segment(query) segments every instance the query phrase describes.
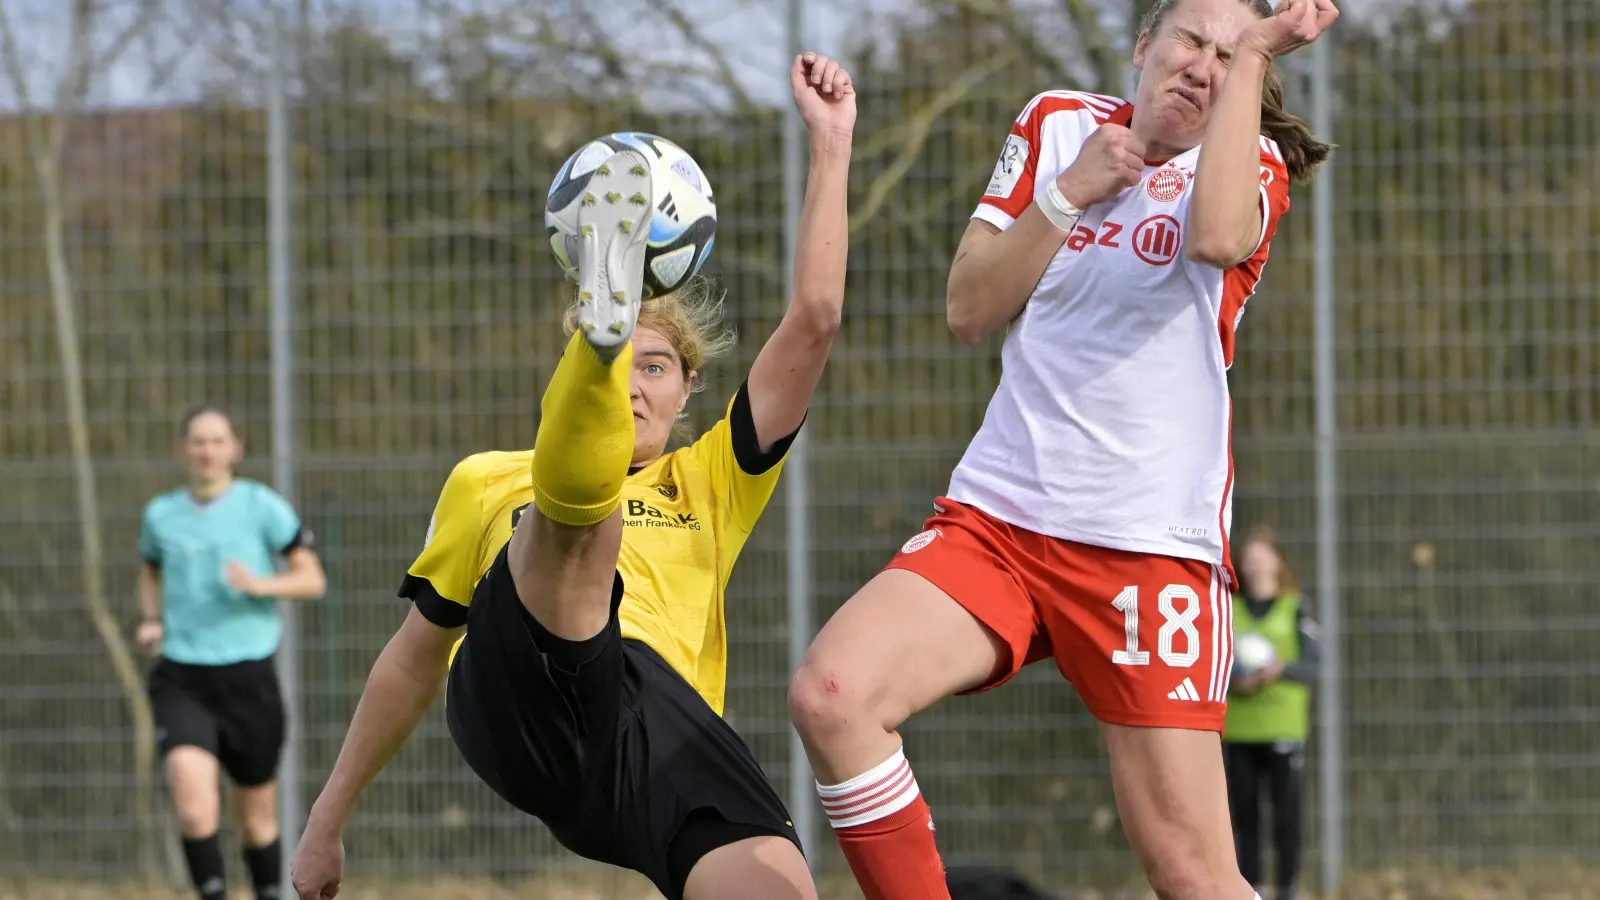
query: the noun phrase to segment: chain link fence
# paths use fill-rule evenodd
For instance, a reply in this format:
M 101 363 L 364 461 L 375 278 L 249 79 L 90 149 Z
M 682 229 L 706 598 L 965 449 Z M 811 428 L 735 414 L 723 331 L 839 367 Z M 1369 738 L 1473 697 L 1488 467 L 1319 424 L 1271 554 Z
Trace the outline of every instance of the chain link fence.
M 1600 612 L 1600 429 L 1600 7 L 1583 0 L 1350 5 L 1334 39 L 1337 326 L 1345 673 L 1346 866 L 1353 885 L 1490 867 L 1545 878 L 1600 858 Z M 371 663 L 406 611 L 394 594 L 450 465 L 471 451 L 531 444 L 540 396 L 559 349 L 562 287 L 541 226 L 547 180 L 581 139 L 622 128 L 659 132 L 686 146 L 713 177 L 723 222 L 710 270 L 724 282 L 741 349 L 713 367 L 695 415 L 709 425 L 785 304 L 782 115 L 789 44 L 777 8 L 715 0 L 617 0 L 620 27 L 572 0 L 484 2 L 288 5 L 297 505 L 318 538 L 331 590 L 301 612 L 299 716 L 305 807 L 328 772 Z M 251 453 L 242 474 L 270 478 L 267 78 L 273 32 L 265 4 L 109 2 L 82 32 L 3 0 L 9 23 L 0 132 L 0 494 L 0 878 L 170 879 L 169 819 L 132 632 L 137 521 L 144 502 L 182 477 L 170 456 L 178 411 L 203 399 L 231 405 Z M 813 577 L 819 617 L 831 612 L 917 529 L 981 417 L 999 373 L 998 342 L 963 348 L 943 324 L 943 285 L 952 253 L 1014 115 L 1047 87 L 1123 92 L 1131 13 L 1143 4 L 908 0 L 820 10 L 818 47 L 848 60 L 861 87 L 845 331 L 809 422 Z M 1051 667 L 1039 666 L 1000 692 L 945 702 L 905 730 L 947 859 L 999 861 L 1059 886 L 1136 884 L 1093 721 Z M 1311 192 L 1299 189 L 1240 334 L 1234 377 L 1238 528 L 1274 525 L 1306 583 L 1315 584 Z M 437 709 L 364 798 L 345 836 L 352 877 L 580 878 L 591 872 L 481 785 L 458 759 Z M 729 715 L 783 791 L 788 755 L 785 507 L 781 491 L 745 552 L 729 592 Z M 1291 107 L 1309 115 L 1305 61 L 1286 62 Z M 831 880 L 846 870 L 825 832 L 818 867 Z

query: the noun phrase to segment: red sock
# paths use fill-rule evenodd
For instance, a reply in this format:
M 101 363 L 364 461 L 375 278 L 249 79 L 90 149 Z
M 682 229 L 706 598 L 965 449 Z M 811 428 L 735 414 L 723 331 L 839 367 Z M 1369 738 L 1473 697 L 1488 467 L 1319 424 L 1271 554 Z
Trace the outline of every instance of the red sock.
M 818 785 L 818 792 L 850 867 L 867 900 L 950 900 L 943 865 L 936 847 L 931 816 L 902 750 L 870 771 L 833 787 Z

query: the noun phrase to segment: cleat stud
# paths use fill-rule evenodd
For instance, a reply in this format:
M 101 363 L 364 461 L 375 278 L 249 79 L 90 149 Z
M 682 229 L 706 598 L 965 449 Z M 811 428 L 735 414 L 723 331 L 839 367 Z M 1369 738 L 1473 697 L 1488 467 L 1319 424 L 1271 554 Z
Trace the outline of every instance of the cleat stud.
M 584 206 L 593 206 L 596 202 L 596 196 L 591 193 L 586 193 L 584 196 L 582 201 Z
M 619 291 L 614 291 L 612 297 L 619 304 L 627 304 L 627 296 L 625 291 L 617 290 Z
M 632 233 L 633 225 L 630 221 L 624 220 L 619 223 L 621 231 L 624 233 Z
M 619 321 L 618 322 L 614 322 L 609 326 L 608 330 L 620 335 L 623 331 L 623 323 Z
M 608 165 L 602 163 L 596 170 L 596 174 L 603 176 L 607 176 L 612 175 Z
M 637 205 L 646 205 L 648 201 L 646 197 L 641 193 L 636 192 L 630 199 L 631 202 Z
M 592 224 L 584 224 L 581 228 L 581 235 L 585 237 L 593 236 L 595 232 Z
M 607 202 L 614 203 L 621 199 L 621 194 L 613 191 L 606 194 Z
M 648 174 L 648 171 L 644 165 L 640 164 L 636 164 L 630 169 L 630 173 L 636 176 L 644 176 Z
M 580 302 L 592 302 L 593 298 L 593 293 L 588 291 L 583 291 L 580 295 Z
M 594 331 L 596 327 L 594 323 L 590 322 L 582 322 L 580 325 L 581 330 L 586 333 L 590 333 Z

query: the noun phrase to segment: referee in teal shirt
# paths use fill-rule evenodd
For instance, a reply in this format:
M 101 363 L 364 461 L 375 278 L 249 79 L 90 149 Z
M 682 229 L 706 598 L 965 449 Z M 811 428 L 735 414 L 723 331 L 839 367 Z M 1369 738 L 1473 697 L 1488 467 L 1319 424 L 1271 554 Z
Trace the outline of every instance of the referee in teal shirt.
M 217 837 L 220 825 L 220 773 L 225 771 L 237 787 L 245 859 L 257 900 L 279 899 L 281 857 L 274 782 L 286 731 L 286 715 L 273 662 L 282 632 L 276 599 L 309 600 L 323 596 L 326 578 L 293 506 L 267 486 L 232 474 L 244 450 L 226 413 L 211 405 L 188 411 L 180 425 L 181 454 L 188 472 L 188 485 L 152 498 L 144 511 L 139 547 L 144 563 L 137 582 L 142 619 L 136 634 L 137 643 L 156 660 L 148 682 L 165 772 L 182 831 L 184 852 L 195 888 L 202 900 L 222 900 L 226 895 L 224 865 Z

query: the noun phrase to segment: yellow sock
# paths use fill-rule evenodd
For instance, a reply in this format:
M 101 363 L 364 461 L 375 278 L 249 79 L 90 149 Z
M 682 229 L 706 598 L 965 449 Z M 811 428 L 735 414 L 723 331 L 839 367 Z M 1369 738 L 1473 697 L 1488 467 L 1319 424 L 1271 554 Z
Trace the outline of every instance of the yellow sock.
M 536 508 L 552 521 L 573 526 L 590 526 L 605 520 L 620 504 L 621 489 L 631 462 L 636 439 L 630 396 L 633 347 L 627 342 L 613 362 L 603 363 L 579 331 L 572 336 L 542 399 L 542 417 L 537 435 L 532 469 Z

